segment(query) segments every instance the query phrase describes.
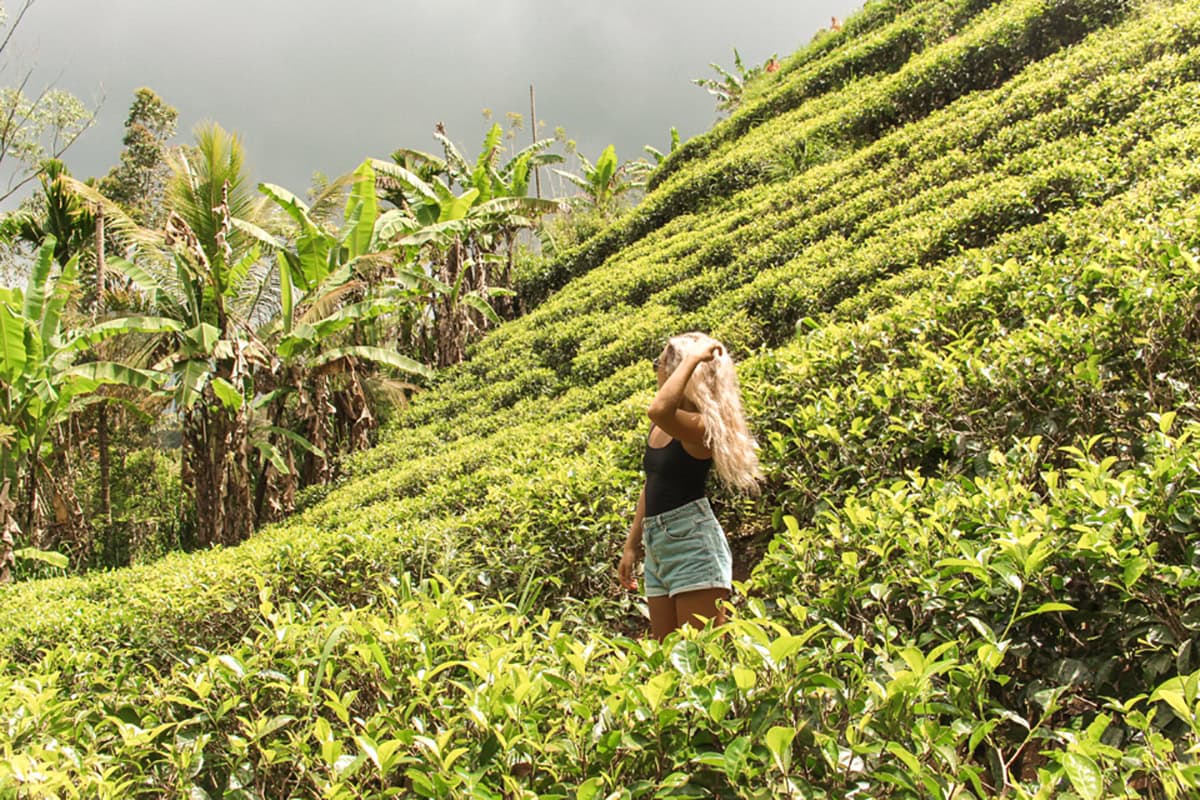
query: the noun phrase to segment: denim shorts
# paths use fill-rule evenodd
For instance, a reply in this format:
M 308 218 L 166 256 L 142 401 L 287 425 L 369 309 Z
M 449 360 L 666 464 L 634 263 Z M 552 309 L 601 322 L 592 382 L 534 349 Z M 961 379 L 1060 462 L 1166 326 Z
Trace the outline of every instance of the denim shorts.
M 645 593 L 647 597 L 673 596 L 685 592 L 717 588 L 732 589 L 732 556 L 725 534 L 705 497 L 681 506 L 643 520 L 643 530 Z

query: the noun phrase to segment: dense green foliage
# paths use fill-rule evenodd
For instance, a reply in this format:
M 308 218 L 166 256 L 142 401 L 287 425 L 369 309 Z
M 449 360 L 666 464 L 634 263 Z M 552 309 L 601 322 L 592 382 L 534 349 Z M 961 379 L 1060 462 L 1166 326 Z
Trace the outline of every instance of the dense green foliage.
M 426 797 L 987 797 L 1192 797 L 1200 787 L 1200 564 L 1196 556 L 1200 507 L 1200 360 L 1200 10 L 1194 3 L 1021 0 L 994 2 L 879 2 L 794 57 L 727 122 L 671 155 L 639 209 L 521 280 L 534 311 L 495 330 L 392 423 L 378 447 L 354 456 L 342 481 L 296 516 L 242 544 L 106 574 L 3 588 L 0 677 L 0 793 L 7 796 Z M 653 382 L 648 360 L 671 332 L 710 329 L 743 357 L 742 384 L 769 480 L 761 499 L 713 498 L 739 552 L 769 545 L 723 632 L 672 636 L 662 646 L 626 637 L 636 604 L 615 594 L 611 570 L 636 497 L 643 413 Z

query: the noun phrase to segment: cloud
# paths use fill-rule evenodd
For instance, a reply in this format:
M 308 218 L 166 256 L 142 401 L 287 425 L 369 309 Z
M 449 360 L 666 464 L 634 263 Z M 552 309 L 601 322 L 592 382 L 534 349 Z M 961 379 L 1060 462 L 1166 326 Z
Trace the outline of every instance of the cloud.
M 303 192 L 314 169 L 333 174 L 350 170 L 365 156 L 385 156 L 397 146 L 433 149 L 432 126 L 442 120 L 458 144 L 473 152 L 486 130 L 481 108 L 528 114 L 528 84 L 536 83 L 538 112 L 550 131 L 561 124 L 590 158 L 612 142 L 623 159 L 639 156 L 643 143 L 665 148 L 673 124 L 687 137 L 706 130 L 715 119 L 712 100 L 689 80 L 710 75 L 709 61 L 731 66 L 735 45 L 748 63 L 759 63 L 773 52 L 788 53 L 805 43 L 835 14 L 844 18 L 862 3 L 855 0 L 804 2 L 656 2 L 620 0 L 605 3 L 449 0 L 429 4 L 379 0 L 210 0 L 202 5 L 171 0 L 110 0 L 104 4 L 71 0 L 38 0 L 15 38 L 15 58 L 36 60 L 36 75 L 89 99 L 102 88 L 106 99 L 96 128 L 85 135 L 67 157 L 77 175 L 102 175 L 116 162 L 126 111 L 135 88 L 149 85 L 180 110 L 180 138 L 186 140 L 194 124 L 210 118 L 243 135 L 254 176 Z

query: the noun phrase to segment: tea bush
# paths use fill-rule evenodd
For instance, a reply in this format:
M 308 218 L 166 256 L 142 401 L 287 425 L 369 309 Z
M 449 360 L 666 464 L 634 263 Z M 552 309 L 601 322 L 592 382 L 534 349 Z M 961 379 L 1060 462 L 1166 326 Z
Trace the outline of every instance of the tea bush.
M 536 309 L 492 332 L 389 423 L 377 448 L 350 458 L 340 481 L 295 516 L 237 548 L 190 554 L 111 573 L 0 588 L 0 797 L 992 797 L 1186 797 L 1200 792 L 1200 653 L 1197 646 L 1200 277 L 1200 12 L 1194 2 L 925 1 L 876 3 L 793 58 L 735 117 L 672 156 L 643 206 L 523 280 Z M 636 639 L 645 609 L 615 588 L 611 571 L 634 505 L 653 378 L 649 362 L 669 334 L 691 327 L 717 332 L 740 360 L 743 389 L 768 480 L 759 499 L 712 496 L 738 553 L 766 550 L 720 632 L 678 634 L 661 645 Z M 832 149 L 790 173 L 778 170 L 779 149 L 822 139 Z
M 1197 788 L 1196 770 L 1176 760 L 1173 749 L 1200 746 L 1195 655 L 1177 645 L 1176 630 L 1194 638 L 1200 618 L 1163 616 L 1169 605 L 1194 593 L 1200 565 L 1167 543 L 1200 498 L 1200 430 L 1161 416 L 1140 464 L 1120 471 L 1098 442 L 1070 451 L 1070 468 L 1041 474 L 1042 491 L 1030 491 L 1029 474 L 1040 470 L 1039 444 L 1028 440 L 989 455 L 990 475 L 972 480 L 907 478 L 852 499 L 803 530 L 791 519 L 748 590 L 754 596 L 720 633 L 673 635 L 663 645 L 596 633 L 584 606 L 536 612 L 531 594 L 509 604 L 481 598 L 445 579 L 395 575 L 374 588 L 379 600 L 371 609 L 313 608 L 279 599 L 260 582 L 252 622 L 241 641 L 214 651 L 194 650 L 168 674 L 118 669 L 124 653 L 52 648 L 18 677 L 0 669 L 0 701 L 12 745 L 0 767 L 0 782 L 95 797 L 167 794 L 201 797 L 572 796 L 991 796 L 1005 790 L 1018 796 L 1097 796 L 1104 783 L 1113 796 L 1190 793 Z M 1154 653 L 1148 676 L 1101 654 L 1135 637 Z

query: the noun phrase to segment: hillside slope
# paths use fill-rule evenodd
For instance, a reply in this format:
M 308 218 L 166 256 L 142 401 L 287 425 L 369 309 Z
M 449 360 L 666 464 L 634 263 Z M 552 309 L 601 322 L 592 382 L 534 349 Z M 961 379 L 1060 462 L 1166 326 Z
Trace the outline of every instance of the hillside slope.
M 871 3 L 842 30 L 795 54 L 740 112 L 671 155 L 639 208 L 541 273 L 521 278 L 535 309 L 492 333 L 406 412 L 320 503 L 238 548 L 168 558 L 152 566 L 5 588 L 0 594 L 0 719 L 0 795 L 175 796 L 833 796 L 961 797 L 999 794 L 1174 796 L 1197 789 L 1200 606 L 1196 606 L 1200 446 L 1196 439 L 1200 278 L 1200 7 L 1193 3 L 1080 0 L 899 0 Z M 774 539 L 724 636 L 683 637 L 659 647 L 616 634 L 632 609 L 613 587 L 612 568 L 635 501 L 652 357 L 672 332 L 708 329 L 740 357 L 744 391 L 769 478 L 760 499 L 714 498 L 738 546 Z

